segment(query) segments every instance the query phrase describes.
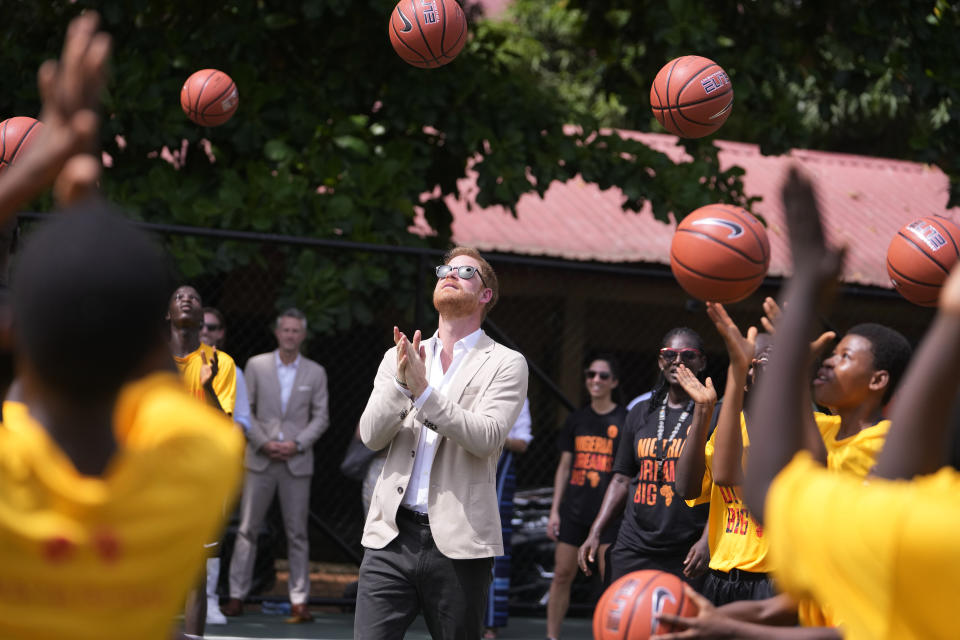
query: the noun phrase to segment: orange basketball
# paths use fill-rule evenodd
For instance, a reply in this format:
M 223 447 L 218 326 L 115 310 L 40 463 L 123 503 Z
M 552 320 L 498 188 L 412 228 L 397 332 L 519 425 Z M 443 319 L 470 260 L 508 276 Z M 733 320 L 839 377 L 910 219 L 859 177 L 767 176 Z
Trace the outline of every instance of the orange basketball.
M 731 113 L 734 94 L 729 77 L 719 65 L 711 60 L 700 56 L 688 55 L 671 60 L 658 73 L 651 88 L 650 99 L 653 113 L 661 125 L 671 133 L 684 138 L 699 138 L 712 134 L 720 128 Z
M 21 116 L 10 118 L 0 122 L 0 172 L 4 171 L 8 166 L 13 164 L 39 135 L 43 125 L 40 121 L 31 117 Z
M 723 204 L 712 204 L 697 209 L 682 220 L 673 237 L 670 254 L 671 269 L 676 279 L 686 292 L 699 300 L 727 303 L 736 302 L 745 298 L 757 289 L 766 275 L 770 261 L 770 245 L 765 229 L 756 217 L 740 207 Z
M 643 640 L 656 635 L 675 631 L 674 625 L 659 622 L 657 616 L 664 613 L 694 618 L 698 612 L 696 604 L 684 594 L 684 582 L 676 575 L 654 570 L 643 570 L 630 573 L 613 582 L 603 594 L 595 610 L 593 620 L 593 640 Z
M 239 97 L 236 85 L 228 75 L 216 69 L 203 69 L 192 74 L 182 86 L 180 99 L 182 109 L 190 120 L 202 126 L 219 126 L 228 121 L 238 109 Z
M 388 30 L 391 44 L 401 59 L 414 66 L 422 68 L 432 68 L 444 65 L 452 61 L 462 49 L 467 39 L 468 31 L 466 18 L 459 4 L 454 0 L 400 0 L 391 14 Z
M 918 219 L 900 229 L 890 243 L 887 253 L 887 269 L 892 282 L 899 293 L 909 301 L 922 306 L 936 306 L 941 286 L 960 255 L 960 227 L 947 218 L 939 216 L 930 216 Z

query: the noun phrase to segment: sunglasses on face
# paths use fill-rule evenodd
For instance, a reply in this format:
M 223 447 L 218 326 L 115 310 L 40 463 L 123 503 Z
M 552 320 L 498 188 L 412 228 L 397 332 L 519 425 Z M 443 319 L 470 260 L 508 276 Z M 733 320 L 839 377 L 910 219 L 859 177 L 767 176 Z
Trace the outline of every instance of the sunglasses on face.
M 203 328 L 208 331 L 218 331 L 222 328 L 220 324 L 212 324 L 204 323 Z
M 479 271 L 478 267 L 470 266 L 469 265 L 455 266 L 446 264 L 444 265 L 439 265 L 435 268 L 438 279 L 442 279 L 449 275 L 452 271 L 456 270 L 459 278 L 468 280 L 477 274 L 480 278 L 481 282 L 484 282 L 482 276 Z
M 674 349 L 665 347 L 660 350 L 659 356 L 667 362 L 673 362 L 679 356 L 682 363 L 686 365 L 695 363 L 702 355 L 699 349 L 693 348 Z
M 600 380 L 609 380 L 612 376 L 610 372 L 600 371 L 595 371 L 590 369 L 586 369 L 584 373 L 586 379 L 589 380 L 597 376 Z

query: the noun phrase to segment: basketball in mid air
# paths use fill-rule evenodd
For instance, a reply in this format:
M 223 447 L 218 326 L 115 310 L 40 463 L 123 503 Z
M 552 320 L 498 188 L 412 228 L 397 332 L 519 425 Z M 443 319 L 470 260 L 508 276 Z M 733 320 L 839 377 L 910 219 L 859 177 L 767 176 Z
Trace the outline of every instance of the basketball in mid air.
M 674 625 L 659 621 L 657 617 L 663 613 L 695 618 L 698 612 L 697 605 L 684 593 L 684 582 L 678 577 L 669 573 L 653 570 L 642 570 L 630 573 L 613 582 L 606 590 L 595 608 L 593 620 L 593 640 L 645 640 L 653 636 L 674 631 Z
M 0 122 L 0 172 L 4 171 L 7 167 L 16 162 L 18 158 L 22 157 L 27 148 L 38 138 L 43 125 L 39 120 L 25 116 L 16 116 Z
M 407 63 L 420 68 L 435 68 L 449 63 L 459 54 L 467 40 L 468 28 L 465 14 L 456 0 L 399 0 L 391 15 L 388 27 L 390 41 L 398 56 Z
M 893 285 L 902 296 L 911 302 L 923 306 L 937 306 L 941 286 L 960 255 L 960 227 L 949 219 L 941 216 L 928 216 L 916 220 L 902 227 L 892 239 L 887 252 L 887 269 Z
M 759 287 L 767 273 L 770 262 L 770 246 L 766 231 L 758 219 L 747 211 L 734 205 L 712 204 L 700 208 L 691 213 L 680 222 L 671 242 L 670 265 L 676 280 L 687 293 L 700 300 L 724 303 L 737 302 L 747 297 Z
M 728 75 L 718 64 L 707 58 L 694 55 L 687 55 L 671 60 L 658 72 L 651 87 L 650 100 L 653 113 L 660 124 L 672 134 L 685 138 L 700 138 L 716 132 L 724 123 L 732 111 L 734 92 Z
M 189 119 L 199 125 L 212 127 L 222 125 L 234 115 L 239 105 L 239 95 L 235 82 L 225 73 L 215 69 L 203 69 L 192 74 L 186 81 L 181 90 L 180 100 L 182 109 Z

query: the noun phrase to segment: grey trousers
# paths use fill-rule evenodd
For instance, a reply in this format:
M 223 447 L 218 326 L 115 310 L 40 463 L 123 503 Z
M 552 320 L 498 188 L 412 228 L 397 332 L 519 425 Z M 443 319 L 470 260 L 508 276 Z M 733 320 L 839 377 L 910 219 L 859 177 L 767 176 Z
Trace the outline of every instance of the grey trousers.
M 230 586 L 229 591 L 232 598 L 244 599 L 249 594 L 256 551 L 257 533 L 275 495 L 279 497 L 287 542 L 290 572 L 289 587 L 290 600 L 294 604 L 306 603 L 310 594 L 309 575 L 309 546 L 307 529 L 311 476 L 293 476 L 285 463 L 272 462 L 265 472 L 246 471 L 240 509 L 240 522 L 230 563 L 229 580 Z
M 418 614 L 422 613 L 431 636 L 436 640 L 478 640 L 481 636 L 488 589 L 492 578 L 493 558 L 458 560 L 447 558 L 436 548 L 428 525 L 419 524 L 398 514 L 399 536 L 382 549 L 366 549 L 360 569 L 354 631 L 354 640 L 400 640 Z

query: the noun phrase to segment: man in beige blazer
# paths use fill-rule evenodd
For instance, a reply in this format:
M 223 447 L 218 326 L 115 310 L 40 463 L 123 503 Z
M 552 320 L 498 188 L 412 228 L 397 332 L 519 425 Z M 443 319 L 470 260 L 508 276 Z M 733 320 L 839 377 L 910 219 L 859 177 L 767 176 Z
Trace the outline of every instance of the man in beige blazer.
M 323 366 L 302 356 L 299 351 L 306 334 L 306 317 L 298 309 L 289 309 L 278 316 L 275 331 L 279 349 L 249 358 L 245 372 L 252 415 L 245 457 L 246 474 L 240 509 L 240 521 L 230 565 L 230 600 L 222 611 L 227 615 L 239 615 L 242 611 L 242 602 L 249 592 L 256 549 L 257 532 L 276 493 L 279 497 L 287 541 L 290 570 L 289 592 L 293 612 L 288 622 L 307 622 L 313 619 L 307 608 L 309 592 L 309 552 L 307 530 L 311 479 L 313 472 L 313 445 L 329 426 L 327 377 Z
M 410 340 L 394 327 L 395 347 L 386 352 L 375 379 L 374 388 L 360 421 L 360 437 L 370 449 L 390 448 L 369 509 L 362 542 L 366 550 L 360 570 L 354 633 L 355 640 L 401 638 L 418 613 L 422 613 L 433 638 L 479 639 L 494 557 L 503 553 L 495 479 L 498 459 L 506 438 L 523 405 L 529 379 L 524 356 L 493 341 L 480 328 L 483 318 L 496 302 L 499 288 L 494 271 L 475 249 L 459 247 L 450 252 L 438 270 L 433 302 L 440 315 L 438 332 L 422 343 L 419 329 Z

